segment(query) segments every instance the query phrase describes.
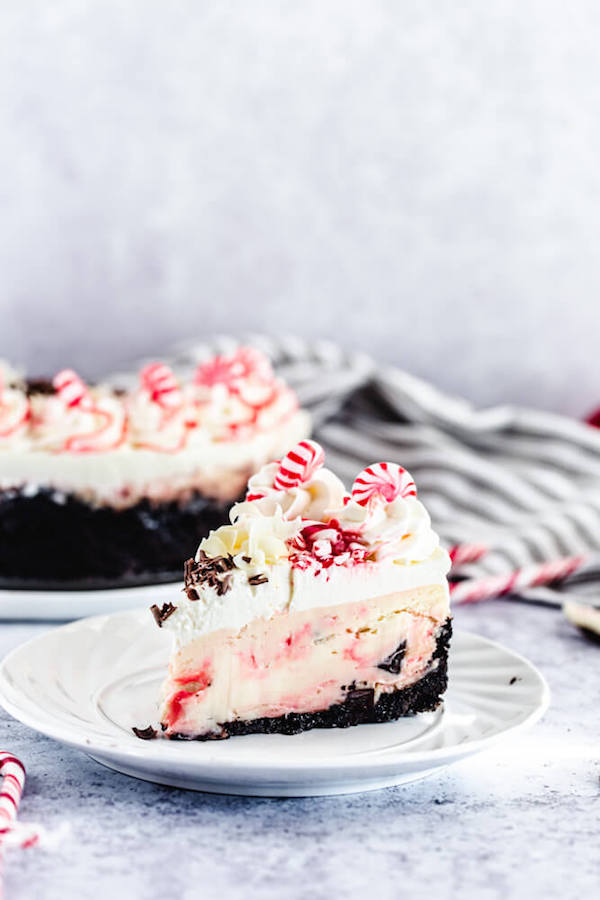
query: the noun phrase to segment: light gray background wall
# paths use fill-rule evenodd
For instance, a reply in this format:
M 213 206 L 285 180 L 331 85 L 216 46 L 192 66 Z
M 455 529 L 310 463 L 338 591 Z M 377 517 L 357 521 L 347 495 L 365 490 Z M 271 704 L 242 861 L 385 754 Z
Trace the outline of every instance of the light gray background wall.
M 600 315 L 600 6 L 596 0 L 500 0 L 492 2 L 446 0 L 310 0 L 304 3 L 212 0 L 4 0 L 0 6 L 0 352 L 41 372 L 69 362 L 91 376 L 143 353 L 158 353 L 172 341 L 213 332 L 250 329 L 324 335 L 378 354 L 482 403 L 510 399 L 578 413 L 600 401 L 599 327 Z

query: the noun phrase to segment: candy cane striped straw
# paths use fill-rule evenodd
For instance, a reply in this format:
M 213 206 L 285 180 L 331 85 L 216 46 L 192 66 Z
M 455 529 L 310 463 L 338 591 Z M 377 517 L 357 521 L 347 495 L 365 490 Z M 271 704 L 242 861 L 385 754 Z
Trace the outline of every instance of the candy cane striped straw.
M 453 568 L 456 568 L 462 565 L 473 563 L 478 561 L 489 552 L 489 545 L 473 543 L 466 543 L 452 546 L 448 551 L 451 559 Z
M 21 762 L 8 752 L 2 751 L 0 755 L 0 771 L 2 778 L 0 797 L 0 842 L 4 835 L 14 827 L 25 780 L 25 769 Z
M 19 805 L 23 790 L 25 779 L 25 770 L 23 765 L 15 756 L 5 751 L 0 751 L 0 774 L 2 779 L 0 793 L 0 898 L 3 894 L 2 873 L 2 863 L 4 850 L 8 847 L 28 848 L 38 843 L 39 839 L 38 830 L 33 826 L 22 825 L 16 821 Z
M 581 556 L 563 558 L 518 570 L 507 574 L 486 576 L 478 579 L 468 579 L 464 581 L 450 584 L 450 589 L 453 603 L 458 604 L 473 603 L 512 593 L 517 594 L 525 589 L 552 583 L 564 579 L 579 569 L 586 561 L 586 557 Z

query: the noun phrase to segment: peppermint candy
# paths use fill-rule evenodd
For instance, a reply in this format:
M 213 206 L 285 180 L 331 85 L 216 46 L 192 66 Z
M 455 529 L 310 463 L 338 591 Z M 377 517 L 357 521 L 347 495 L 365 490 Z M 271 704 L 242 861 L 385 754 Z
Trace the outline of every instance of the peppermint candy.
M 352 499 L 362 506 L 366 506 L 373 501 L 382 501 L 389 504 L 398 497 L 404 498 L 417 495 L 415 484 L 410 474 L 402 467 L 393 463 L 382 462 L 371 465 L 359 473 L 352 486 Z
M 171 369 L 164 364 L 156 362 L 148 365 L 141 370 L 140 379 L 142 386 L 148 393 L 153 401 L 163 409 L 173 409 L 179 407 L 182 402 L 182 393 L 176 378 Z
M 74 408 L 78 407 L 85 410 L 92 410 L 94 405 L 91 395 L 86 385 L 76 372 L 70 369 L 61 370 L 53 379 L 53 385 L 58 395 L 67 408 Z
M 352 566 L 367 562 L 368 548 L 360 543 L 359 535 L 342 529 L 337 520 L 332 520 L 328 523 L 308 522 L 290 543 L 291 552 L 290 561 L 293 566 L 304 571 L 312 571 L 316 574 L 333 566 Z
M 273 381 L 273 370 L 267 357 L 259 351 L 250 347 L 241 347 L 232 354 L 225 356 L 216 356 L 197 367 L 194 379 L 196 385 L 210 388 L 216 385 L 224 385 L 231 393 L 238 393 L 242 387 L 244 382 L 251 378 L 267 383 Z
M 311 440 L 302 440 L 283 457 L 273 482 L 273 489 L 281 491 L 286 491 L 305 483 L 323 466 L 325 455 L 321 445 Z
M 110 411 L 100 407 L 94 399 L 85 383 L 73 370 L 66 369 L 59 372 L 53 379 L 53 385 L 59 397 L 68 409 L 78 409 L 85 413 L 92 414 L 95 418 L 96 425 L 93 431 L 74 434 L 67 438 L 63 450 L 76 453 L 96 452 L 114 449 L 123 442 L 125 435 L 125 421 L 115 434 L 110 434 L 115 422 L 115 415 Z
M 265 382 L 271 381 L 274 376 L 271 364 L 267 356 L 259 350 L 251 347 L 240 347 L 232 356 L 232 367 L 237 376 L 242 379 L 255 378 Z
M 209 388 L 222 384 L 229 387 L 234 379 L 229 360 L 225 357 L 221 356 L 217 356 L 197 366 L 194 378 L 194 383 L 199 386 Z

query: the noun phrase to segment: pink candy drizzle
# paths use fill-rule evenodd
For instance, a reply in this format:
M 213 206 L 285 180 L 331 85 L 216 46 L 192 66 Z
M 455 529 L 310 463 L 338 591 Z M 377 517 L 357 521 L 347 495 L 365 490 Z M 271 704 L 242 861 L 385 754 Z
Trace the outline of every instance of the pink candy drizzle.
M 270 363 L 266 356 L 254 348 L 242 347 L 227 356 L 217 356 L 197 367 L 193 383 L 199 388 L 211 389 L 222 384 L 230 394 L 236 397 L 244 410 L 237 420 L 224 423 L 226 441 L 247 438 L 248 432 L 260 428 L 260 414 L 284 395 L 289 395 L 290 401 L 276 424 L 281 424 L 299 408 L 290 390 L 276 380 Z M 198 397 L 193 401 L 189 416 L 185 415 L 185 396 L 172 370 L 161 362 L 148 364 L 140 373 L 141 388 L 162 413 L 156 431 L 158 441 L 154 442 L 136 442 L 136 447 L 169 454 L 177 453 L 186 446 L 190 430 L 199 426 L 193 404 L 201 408 L 210 398 Z M 103 408 L 78 374 L 69 368 L 58 372 L 53 381 L 53 386 L 66 411 L 80 410 L 95 418 L 95 426 L 91 431 L 72 434 L 66 438 L 60 450 L 78 453 L 103 452 L 115 449 L 124 442 L 128 431 L 128 414 L 124 405 L 122 411 L 123 423 L 114 439 L 110 438 L 109 431 L 115 427 L 115 413 Z M 24 427 L 31 418 L 29 398 L 21 391 L 19 403 L 11 407 L 3 400 L 4 386 L 0 375 L 0 439 L 8 437 Z M 170 427 L 180 424 L 173 436 L 161 442 Z
M 105 451 L 115 449 L 124 441 L 126 430 L 125 421 L 116 439 L 107 445 L 102 440 L 114 424 L 115 418 L 113 414 L 106 410 L 101 409 L 95 402 L 89 390 L 81 378 L 72 370 L 62 370 L 54 377 L 53 386 L 66 409 L 79 409 L 98 418 L 98 427 L 93 431 L 73 435 L 66 439 L 63 449 L 66 451 L 79 453 Z

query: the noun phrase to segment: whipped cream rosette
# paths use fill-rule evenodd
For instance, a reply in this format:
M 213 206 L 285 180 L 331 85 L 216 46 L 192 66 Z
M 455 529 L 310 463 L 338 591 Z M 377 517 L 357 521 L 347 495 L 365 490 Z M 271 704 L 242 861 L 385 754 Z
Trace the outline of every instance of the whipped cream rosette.
M 350 566 L 389 558 L 398 563 L 418 562 L 430 557 L 439 546 L 439 540 L 432 528 L 430 518 L 424 506 L 417 498 L 413 480 L 405 470 L 395 464 L 383 463 L 365 470 L 357 477 L 350 496 L 340 479 L 324 466 L 324 453 L 316 442 L 307 440 L 299 443 L 282 460 L 267 464 L 249 480 L 246 499 L 233 507 L 230 514 L 232 525 L 224 526 L 211 535 L 210 541 L 217 541 L 221 533 L 234 534 L 237 529 L 245 529 L 249 520 L 257 518 L 269 521 L 275 531 L 280 520 L 289 521 L 294 528 L 289 537 L 289 555 L 293 564 L 306 568 L 308 559 L 312 557 L 314 571 L 320 571 L 334 564 Z M 200 548 L 210 555 L 213 544 L 205 541 Z

